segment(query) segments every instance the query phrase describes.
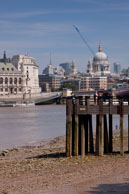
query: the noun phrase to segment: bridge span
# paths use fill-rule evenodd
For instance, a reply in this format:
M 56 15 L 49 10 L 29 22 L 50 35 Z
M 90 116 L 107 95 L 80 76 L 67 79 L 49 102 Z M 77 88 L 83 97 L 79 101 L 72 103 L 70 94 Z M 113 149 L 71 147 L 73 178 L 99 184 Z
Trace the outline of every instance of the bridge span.
M 59 103 L 60 101 L 61 95 L 62 97 L 62 92 L 53 92 L 49 93 L 41 93 L 41 95 L 35 98 L 35 105 L 50 104 L 55 103 Z

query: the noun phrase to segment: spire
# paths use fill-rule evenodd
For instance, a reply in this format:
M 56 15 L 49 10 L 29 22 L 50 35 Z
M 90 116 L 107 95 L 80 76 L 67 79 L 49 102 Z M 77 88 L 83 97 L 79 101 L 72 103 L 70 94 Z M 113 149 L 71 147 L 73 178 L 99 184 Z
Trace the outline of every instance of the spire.
M 6 64 L 7 59 L 6 56 L 6 51 L 4 51 L 3 58 L 4 63 Z
M 76 68 L 76 65 L 73 59 L 72 61 L 72 68 Z
M 102 48 L 101 41 L 99 41 L 98 52 L 102 52 Z
M 52 65 L 51 55 L 51 51 L 50 54 L 50 65 Z

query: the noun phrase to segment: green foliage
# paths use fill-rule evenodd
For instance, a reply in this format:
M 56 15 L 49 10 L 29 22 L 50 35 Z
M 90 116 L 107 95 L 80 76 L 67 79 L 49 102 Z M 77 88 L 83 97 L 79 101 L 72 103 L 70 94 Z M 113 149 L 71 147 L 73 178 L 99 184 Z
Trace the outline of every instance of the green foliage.
M 70 89 L 73 91 L 75 91 L 77 89 L 75 85 L 71 83 L 64 83 L 61 87 L 61 89 L 65 88 Z
M 127 73 L 128 71 L 128 69 L 122 69 L 121 72 L 123 73 Z
M 51 92 L 55 92 L 55 89 L 53 88 L 51 88 Z

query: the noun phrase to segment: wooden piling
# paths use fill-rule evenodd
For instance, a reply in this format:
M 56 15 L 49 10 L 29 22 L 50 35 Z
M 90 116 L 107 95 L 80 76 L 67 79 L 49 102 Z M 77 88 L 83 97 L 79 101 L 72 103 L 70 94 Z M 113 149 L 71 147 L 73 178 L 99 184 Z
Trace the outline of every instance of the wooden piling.
M 99 99 L 99 156 L 103 156 L 103 99 L 101 96 Z
M 79 124 L 78 120 L 79 122 L 78 114 L 78 110 L 79 100 L 77 97 L 75 100 L 75 110 L 74 114 L 75 120 L 74 135 L 74 148 L 73 152 L 74 156 L 78 156 L 78 145 L 79 135 L 78 137 L 79 133 Z
M 112 141 L 113 137 L 113 128 L 112 115 L 112 98 L 110 98 L 109 101 L 109 153 L 112 153 L 113 151 L 113 145 Z
M 113 150 L 113 115 L 119 114 L 120 116 L 120 154 L 124 156 L 124 126 L 123 122 L 124 114 L 128 114 L 128 152 L 129 150 L 129 106 L 124 106 L 123 105 L 123 100 L 121 97 L 119 100 L 119 104 L 116 104 L 112 103 L 112 99 L 109 99 L 109 106 L 106 104 L 103 105 L 103 98 L 101 97 L 98 98 L 97 104 L 93 104 L 93 103 L 92 99 L 87 98 L 84 101 L 84 97 L 80 99 L 80 105 L 79 102 L 79 98 L 75 97 L 77 98 L 67 98 L 66 105 L 66 156 L 69 157 L 73 155 L 74 156 L 82 155 L 83 156 L 89 152 L 92 153 L 94 152 L 93 131 L 92 126 L 92 115 L 96 113 L 96 154 L 100 156 L 102 156 L 104 150 L 104 153 L 111 153 Z M 107 116 L 109 113 L 109 135 L 108 133 Z M 104 135 L 103 137 L 103 133 L 104 131 Z M 129 101 L 128 104 L 129 105 Z
M 81 154 L 84 158 L 85 154 L 85 133 L 84 120 L 84 115 L 81 119 Z
M 99 155 L 99 115 L 96 115 L 96 155 Z
M 123 126 L 123 100 L 124 99 L 120 98 L 120 154 L 123 155 L 124 155 L 124 139 Z
M 102 116 L 104 117 L 104 153 L 109 153 L 109 146 L 108 137 L 108 133 L 107 120 L 107 116 L 106 115 Z
M 128 115 L 128 153 L 129 151 L 129 113 Z M 129 105 L 129 98 L 128 100 L 128 107 Z
M 93 134 L 92 121 L 92 115 L 90 115 L 88 116 L 89 124 L 89 143 L 90 143 L 89 147 L 90 149 L 90 153 L 94 153 L 94 147 L 93 138 Z
M 85 154 L 88 154 L 88 115 L 85 115 L 84 125 L 85 127 Z
M 68 98 L 66 102 L 66 156 L 68 157 L 72 156 L 72 98 Z

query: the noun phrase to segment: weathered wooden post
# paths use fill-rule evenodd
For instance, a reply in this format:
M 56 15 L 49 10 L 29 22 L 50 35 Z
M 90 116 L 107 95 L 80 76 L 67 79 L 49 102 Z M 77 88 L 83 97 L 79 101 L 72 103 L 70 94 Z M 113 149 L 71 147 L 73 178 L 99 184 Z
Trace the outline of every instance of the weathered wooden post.
M 123 155 L 124 155 L 124 140 L 123 127 L 123 100 L 124 99 L 120 98 L 120 154 Z
M 85 116 L 81 117 L 81 154 L 84 158 L 85 154 L 85 132 L 84 121 L 84 117 Z
M 99 156 L 103 156 L 103 98 L 101 97 L 99 97 Z
M 85 124 L 85 154 L 88 154 L 88 114 L 86 114 L 85 117 L 84 126 Z M 87 113 L 89 110 L 88 111 L 89 101 L 86 100 L 88 100 L 86 96 L 85 99 L 85 103 Z
M 99 115 L 96 115 L 96 155 L 99 155 Z
M 129 151 L 129 113 L 128 115 L 128 153 Z M 128 107 L 129 105 L 129 98 L 128 100 Z
M 66 156 L 68 157 L 72 156 L 72 98 L 67 98 L 66 103 Z
M 84 123 L 85 129 L 85 154 L 88 154 L 88 115 L 85 115 L 85 119 Z
M 109 153 L 109 148 L 108 135 L 107 121 L 107 117 L 108 116 L 104 115 L 104 153 Z
M 79 121 L 78 123 L 79 120 L 78 115 L 78 111 L 79 99 L 77 98 L 76 97 L 75 102 L 74 116 L 75 120 L 74 133 L 74 148 L 73 152 L 74 156 L 78 156 L 78 145 L 79 135 L 78 137 L 79 131 Z
M 112 141 L 113 137 L 113 133 L 112 124 L 113 126 L 112 117 L 112 98 L 110 98 L 109 101 L 109 153 L 112 153 L 113 149 L 113 145 Z
M 91 114 L 87 117 L 89 117 L 89 137 L 90 141 L 89 139 L 90 147 L 90 153 L 94 153 L 94 147 L 93 138 L 93 134 L 92 121 L 92 115 Z

